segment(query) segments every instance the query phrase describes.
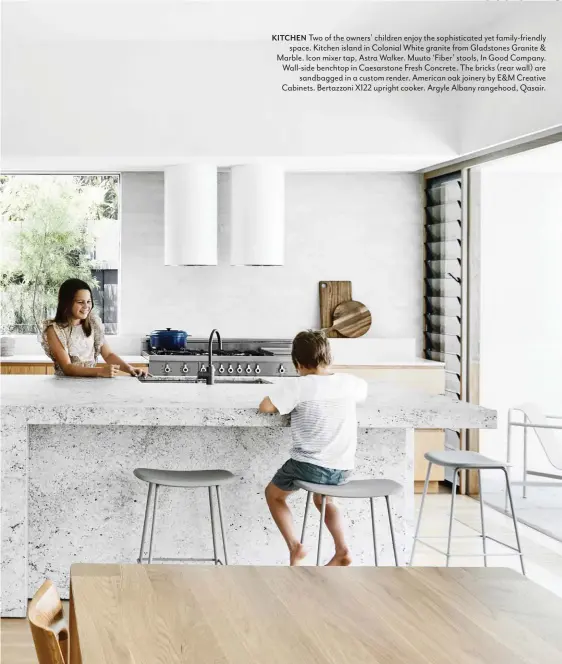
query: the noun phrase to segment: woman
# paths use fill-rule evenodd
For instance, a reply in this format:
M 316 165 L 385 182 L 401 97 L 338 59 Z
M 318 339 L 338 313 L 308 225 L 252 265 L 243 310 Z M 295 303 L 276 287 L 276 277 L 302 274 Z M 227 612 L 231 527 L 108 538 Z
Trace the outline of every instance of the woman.
M 90 286 L 80 279 L 69 279 L 62 284 L 59 290 L 57 311 L 54 318 L 44 322 L 41 340 L 42 347 L 54 363 L 56 375 L 83 377 L 101 377 L 110 378 L 116 376 L 119 370 L 134 376 L 146 373 L 146 369 L 134 368 L 125 362 L 113 352 L 106 342 L 102 322 L 93 311 L 93 300 Z M 107 365 L 98 368 L 96 362 L 100 353 Z

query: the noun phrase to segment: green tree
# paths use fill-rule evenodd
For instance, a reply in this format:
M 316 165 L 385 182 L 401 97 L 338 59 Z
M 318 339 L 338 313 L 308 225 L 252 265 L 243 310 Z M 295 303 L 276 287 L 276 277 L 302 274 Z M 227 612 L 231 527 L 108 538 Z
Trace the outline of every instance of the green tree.
M 2 289 L 1 313 L 3 331 L 31 332 L 40 330 L 42 320 L 53 315 L 56 308 L 58 289 L 63 281 L 69 278 L 81 278 L 96 287 L 91 271 L 97 267 L 94 257 L 96 220 L 103 219 L 107 214 L 112 218 L 117 218 L 117 176 L 106 176 L 15 175 L 2 177 L 0 181 L 0 210 L 2 214 L 2 253 L 0 261 L 0 281 Z

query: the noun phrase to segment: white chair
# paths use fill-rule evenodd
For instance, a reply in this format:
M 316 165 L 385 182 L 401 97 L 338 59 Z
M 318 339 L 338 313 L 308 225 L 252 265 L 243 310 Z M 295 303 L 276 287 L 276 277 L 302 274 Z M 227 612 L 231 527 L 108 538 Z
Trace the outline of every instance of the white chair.
M 512 450 L 512 431 L 513 427 L 523 428 L 523 480 L 519 482 L 512 482 L 512 485 L 523 485 L 523 498 L 527 497 L 527 486 L 556 487 L 562 488 L 562 415 L 545 415 L 538 405 L 531 403 L 525 403 L 508 410 L 507 457 L 508 468 L 511 462 Z M 561 473 L 549 473 L 529 470 L 527 461 L 528 443 L 528 429 L 533 430 L 545 453 L 548 460 L 553 467 Z M 528 475 L 548 478 L 558 480 L 557 482 L 527 481 Z M 517 413 L 523 415 L 523 422 L 515 415 Z M 505 512 L 507 512 L 507 494 L 506 496 Z

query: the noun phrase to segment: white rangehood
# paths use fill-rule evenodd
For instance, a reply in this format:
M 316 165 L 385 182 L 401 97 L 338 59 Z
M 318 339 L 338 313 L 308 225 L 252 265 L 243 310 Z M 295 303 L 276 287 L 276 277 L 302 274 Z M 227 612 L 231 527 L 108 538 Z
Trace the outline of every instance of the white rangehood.
M 285 170 L 279 166 L 271 164 L 249 164 L 231 167 L 231 265 L 256 265 L 279 266 L 284 264 L 285 227 Z
M 165 168 L 165 211 L 164 215 L 165 253 L 165 264 L 178 266 L 217 265 L 217 167 L 210 164 L 183 164 Z

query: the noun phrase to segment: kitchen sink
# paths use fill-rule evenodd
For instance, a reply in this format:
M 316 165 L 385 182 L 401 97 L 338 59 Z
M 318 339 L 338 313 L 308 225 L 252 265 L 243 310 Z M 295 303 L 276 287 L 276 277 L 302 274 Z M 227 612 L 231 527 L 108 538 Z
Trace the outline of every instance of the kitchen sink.
M 137 379 L 142 383 L 174 383 L 197 384 L 206 384 L 206 379 L 193 376 L 150 375 L 146 376 L 142 375 Z M 216 376 L 213 384 L 272 384 L 272 382 L 260 377 L 246 376 Z
M 254 377 L 239 376 L 227 377 L 221 377 L 219 376 L 214 379 L 215 384 L 272 384 L 272 382 L 262 378 Z M 197 381 L 205 383 L 207 381 L 204 379 Z

